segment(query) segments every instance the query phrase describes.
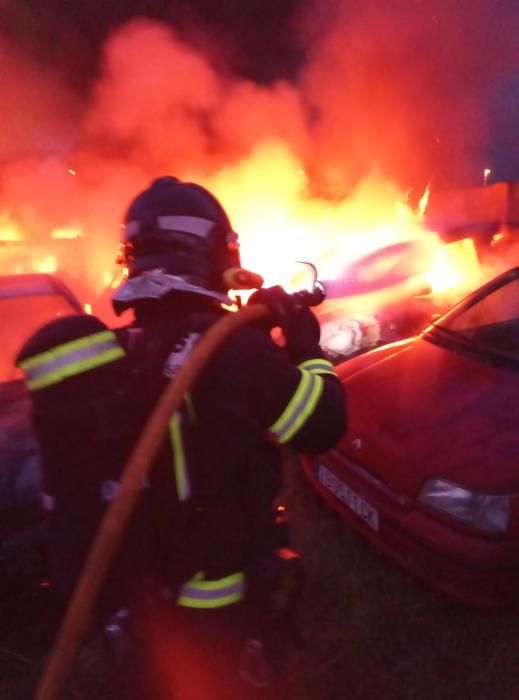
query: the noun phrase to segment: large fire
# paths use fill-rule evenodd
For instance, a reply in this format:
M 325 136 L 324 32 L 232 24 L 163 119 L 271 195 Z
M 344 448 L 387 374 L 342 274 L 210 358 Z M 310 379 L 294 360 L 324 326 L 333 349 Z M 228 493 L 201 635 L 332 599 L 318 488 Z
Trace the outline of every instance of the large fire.
M 289 284 L 295 261 L 311 261 L 317 268 L 321 279 L 328 283 L 330 294 L 329 305 L 346 313 L 354 311 L 369 312 L 388 302 L 393 302 L 425 289 L 433 293 L 460 295 L 479 282 L 481 272 L 472 241 L 468 239 L 446 246 L 435 232 L 425 229 L 423 218 L 429 193 L 429 187 L 415 210 L 390 181 L 376 174 L 363 180 L 347 198 L 331 201 L 311 195 L 309 181 L 301 163 L 287 146 L 280 142 L 268 142 L 258 145 L 249 157 L 203 181 L 224 203 L 240 236 L 243 266 L 263 274 L 266 284 Z M 117 280 L 114 252 L 117 246 L 117 227 L 112 228 L 113 246 L 98 247 L 99 236 L 89 228 L 89 221 L 77 222 L 51 229 L 43 242 L 41 235 L 36 239 L 5 211 L 0 214 L 0 273 L 39 272 L 57 273 L 88 286 L 80 291 L 95 308 L 95 299 Z M 347 286 L 354 271 L 357 286 Z M 123 208 L 126 203 L 116 202 L 113 209 Z
M 232 214 L 234 224 L 240 235 L 243 265 L 263 274 L 267 285 L 278 283 L 286 285 L 295 261 L 310 261 L 316 265 L 321 279 L 328 283 L 330 305 L 348 311 L 373 311 L 386 302 L 402 299 L 417 291 L 448 294 L 453 301 L 480 282 L 482 273 L 471 238 L 446 245 L 436 233 L 425 228 L 424 219 L 430 188 L 425 190 L 415 210 L 393 183 L 377 174 L 364 179 L 347 198 L 331 201 L 309 195 L 309 181 L 300 162 L 286 146 L 280 143 L 265 143 L 258 146 L 249 158 L 231 168 L 224 169 L 206 183 L 221 199 Z M 357 262 L 356 277 L 365 283 L 361 292 L 347 283 Z

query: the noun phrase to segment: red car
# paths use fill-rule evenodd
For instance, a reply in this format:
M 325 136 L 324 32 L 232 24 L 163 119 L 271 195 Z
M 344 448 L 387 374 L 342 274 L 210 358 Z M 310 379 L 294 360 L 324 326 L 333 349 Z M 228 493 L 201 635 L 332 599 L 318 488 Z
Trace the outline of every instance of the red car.
M 514 268 L 481 287 L 438 319 L 419 336 L 382 347 L 349 360 L 336 367 L 348 398 L 349 426 L 347 434 L 335 450 L 315 460 L 307 460 L 306 471 L 314 487 L 347 523 L 368 539 L 375 548 L 430 585 L 469 604 L 485 607 L 519 604 L 519 268 Z

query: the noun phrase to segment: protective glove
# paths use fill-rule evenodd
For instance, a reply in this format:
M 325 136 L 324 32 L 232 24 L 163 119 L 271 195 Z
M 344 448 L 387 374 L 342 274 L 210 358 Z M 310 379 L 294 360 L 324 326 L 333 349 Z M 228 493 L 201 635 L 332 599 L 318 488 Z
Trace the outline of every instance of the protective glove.
M 263 328 L 268 332 L 273 328 L 278 326 L 282 329 L 285 340 L 285 348 L 291 360 L 297 364 L 303 360 L 323 356 L 319 346 L 320 332 L 320 326 L 315 316 L 308 307 L 300 304 L 296 298 L 289 294 L 280 286 L 275 286 L 268 288 L 260 289 L 249 298 L 248 305 L 258 303 L 266 305 L 270 312 L 268 318 L 260 322 Z
M 267 332 L 276 327 L 282 327 L 288 315 L 292 313 L 294 304 L 290 296 L 281 286 L 277 285 L 269 288 L 262 288 L 252 294 L 248 301 L 247 306 L 254 304 L 262 304 L 268 307 L 269 313 L 268 317 L 261 319 L 260 324 Z
M 312 359 L 322 357 L 322 352 L 319 345 L 320 335 L 320 326 L 316 317 L 308 307 L 297 308 L 292 314 L 290 314 L 287 318 L 282 327 L 285 338 L 285 348 L 292 362 L 298 364 L 307 359 Z

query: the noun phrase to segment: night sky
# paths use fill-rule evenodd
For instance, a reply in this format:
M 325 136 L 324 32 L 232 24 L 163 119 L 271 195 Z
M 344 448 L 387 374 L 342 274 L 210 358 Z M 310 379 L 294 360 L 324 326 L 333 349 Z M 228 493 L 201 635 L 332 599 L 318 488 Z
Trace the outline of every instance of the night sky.
M 492 179 L 519 179 L 519 2 L 515 0 L 302 0 L 82 0 L 3 0 L 0 11 L 2 33 L 16 49 L 37 60 L 38 64 L 57 67 L 73 91 L 86 96 L 99 71 L 102 44 L 110 34 L 132 17 L 149 17 L 166 23 L 190 45 L 204 54 L 215 67 L 265 86 L 284 78 L 303 90 L 308 123 L 320 123 L 322 132 L 341 134 L 340 150 L 352 152 L 351 162 L 360 176 L 374 161 L 386 172 L 397 172 L 402 184 L 441 177 L 445 182 L 476 182 L 484 166 L 492 169 Z M 310 88 L 315 57 L 323 63 L 330 62 L 330 93 L 314 100 L 315 94 L 327 91 L 322 70 Z M 409 134 L 415 155 L 406 159 L 397 153 Z M 319 146 L 319 158 L 332 162 L 336 146 Z M 383 116 L 388 120 L 389 131 L 379 128 Z M 345 102 L 338 109 L 335 97 L 343 94 Z M 365 156 L 372 143 L 373 152 Z
M 292 77 L 304 60 L 304 49 L 296 38 L 295 25 L 308 3 L 302 0 L 218 0 L 98 0 L 3 0 L 3 24 L 5 32 L 43 60 L 61 67 L 73 82 L 89 80 L 96 72 L 99 49 L 107 35 L 127 20 L 137 17 L 147 17 L 160 20 L 177 30 L 191 43 L 203 49 L 225 54 L 225 58 L 235 71 L 255 81 L 268 82 L 280 77 Z M 207 39 L 210 34 L 213 46 L 208 45 Z

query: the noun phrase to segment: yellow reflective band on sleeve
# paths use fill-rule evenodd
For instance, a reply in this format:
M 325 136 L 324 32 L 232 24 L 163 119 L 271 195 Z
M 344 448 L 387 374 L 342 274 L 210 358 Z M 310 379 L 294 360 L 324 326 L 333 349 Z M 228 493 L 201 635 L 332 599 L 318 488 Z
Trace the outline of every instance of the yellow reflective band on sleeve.
M 182 435 L 181 414 L 177 411 L 171 419 L 169 424 L 170 434 L 170 439 L 173 453 L 176 488 L 178 497 L 180 501 L 186 501 L 191 494 L 191 488 L 189 478 L 186 458 Z
M 302 377 L 298 386 L 292 398 L 281 415 L 277 420 L 268 430 L 276 436 L 279 443 L 286 443 L 297 433 L 312 414 L 321 396 L 324 385 L 324 380 L 320 376 L 312 374 L 306 370 L 301 370 Z
M 111 331 L 107 330 L 78 339 L 61 345 L 27 359 L 19 364 L 24 372 L 29 389 L 36 390 L 55 384 L 77 375 L 124 357 L 125 353 L 119 343 L 115 334 Z
M 328 361 L 321 358 L 317 358 L 304 361 L 304 362 L 299 364 L 298 367 L 306 370 L 313 374 L 330 374 L 334 376 L 337 376 L 332 364 Z
M 199 572 L 192 579 L 188 581 L 181 587 L 177 601 L 178 606 L 193 608 L 206 609 L 223 607 L 238 602 L 244 598 L 245 590 L 245 577 L 242 571 L 230 575 L 218 580 L 205 580 L 203 572 Z

